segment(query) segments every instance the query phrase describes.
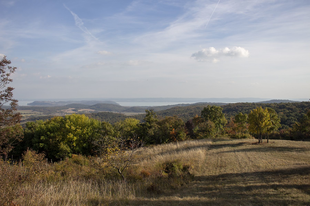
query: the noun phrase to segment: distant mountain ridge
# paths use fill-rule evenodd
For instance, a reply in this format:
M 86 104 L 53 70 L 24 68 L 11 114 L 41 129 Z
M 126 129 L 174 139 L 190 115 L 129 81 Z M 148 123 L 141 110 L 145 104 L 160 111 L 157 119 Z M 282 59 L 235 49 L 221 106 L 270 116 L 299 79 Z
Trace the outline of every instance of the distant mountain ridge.
M 108 100 L 106 101 L 88 100 L 84 100 L 82 101 L 35 101 L 26 105 L 31 106 L 64 106 L 73 104 L 86 105 L 104 104 L 106 104 L 119 105 L 119 104 L 113 101 Z
M 292 103 L 301 102 L 299 101 L 287 100 L 277 99 L 272 99 L 272 100 L 257 102 L 258 103 Z
M 254 103 L 286 103 L 301 102 L 301 100 L 276 99 L 257 98 L 113 98 L 115 99 L 85 100 L 65 100 L 57 101 L 59 100 L 36 101 L 26 104 L 29 106 L 43 106 L 47 107 L 52 106 L 65 106 L 71 104 L 76 104 L 87 105 L 92 106 L 98 104 L 105 104 L 120 105 L 124 106 L 130 102 L 130 107 L 144 107 L 173 106 L 171 105 L 177 106 L 181 106 L 194 104 L 217 103 L 239 103 L 243 102 Z M 145 102 L 145 105 L 142 104 Z M 122 104 L 125 103 L 125 105 Z M 303 100 L 306 101 L 308 100 Z

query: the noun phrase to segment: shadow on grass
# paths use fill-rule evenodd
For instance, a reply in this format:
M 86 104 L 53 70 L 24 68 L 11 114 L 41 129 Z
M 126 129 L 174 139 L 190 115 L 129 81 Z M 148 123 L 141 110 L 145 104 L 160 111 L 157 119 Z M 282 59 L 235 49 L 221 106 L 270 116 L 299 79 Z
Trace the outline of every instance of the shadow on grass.
M 234 185 L 239 182 L 246 180 L 246 184 L 247 183 L 253 184 L 250 186 L 233 186 L 229 187 L 234 191 L 247 190 L 262 189 L 266 189 L 270 188 L 275 189 L 286 188 L 286 189 L 290 188 L 294 188 L 299 189 L 306 193 L 310 196 L 310 166 L 302 167 L 297 168 L 276 170 L 268 171 L 255 172 L 237 173 L 233 173 L 218 175 L 197 177 L 197 180 L 202 184 L 201 187 L 207 187 L 211 185 L 218 184 L 221 182 L 227 185 Z M 292 181 L 297 178 L 300 178 L 305 176 L 308 182 L 303 182 L 303 184 L 280 184 L 285 181 L 292 179 Z M 274 182 L 280 183 L 278 185 Z M 261 182 L 264 185 L 260 185 Z
M 285 147 L 279 146 L 271 146 L 261 145 L 263 146 L 257 145 L 259 146 L 253 146 L 250 148 L 246 148 L 234 150 L 228 151 L 218 152 L 221 153 L 226 153 L 243 152 L 305 152 L 310 151 L 310 149 L 306 148 L 298 147 L 293 147 L 283 146 Z
M 163 194 L 155 196 L 147 196 L 139 197 L 135 200 L 114 201 L 109 203 L 109 205 L 309 205 L 310 197 L 310 166 L 291 169 L 286 169 L 269 171 L 242 173 L 205 176 L 196 177 L 192 184 L 177 191 L 174 191 L 168 194 Z M 301 185 L 299 180 L 303 180 Z
M 224 199 L 230 203 L 239 200 L 239 203 L 246 202 L 249 204 L 255 205 L 308 205 L 310 198 L 310 182 L 309 178 L 310 174 L 310 166 L 302 167 L 291 169 L 287 169 L 268 171 L 231 174 L 226 174 L 211 176 L 197 177 L 197 186 L 199 188 L 190 195 L 195 196 L 199 196 L 213 199 L 215 198 Z M 308 200 L 300 201 L 289 197 L 291 191 L 295 191 L 296 195 L 302 194 L 308 196 Z M 306 181 L 301 184 L 300 185 L 298 179 L 302 179 Z M 289 204 L 288 204 L 288 200 L 284 201 L 281 199 L 289 199 Z M 252 199 L 257 199 L 253 203 Z
M 234 148 L 233 150 L 218 152 L 221 153 L 225 153 L 244 152 L 305 152 L 310 151 L 310 148 L 300 147 L 280 146 L 276 146 L 271 143 L 263 143 L 259 144 L 255 141 L 251 142 L 244 142 L 234 143 L 233 140 L 229 140 L 231 141 L 227 141 L 227 143 L 217 144 L 212 144 L 209 146 L 209 150 L 213 150 L 225 148 Z M 237 147 L 241 147 L 244 146 L 248 146 L 248 148 L 243 148 L 237 149 Z
M 242 142 L 238 143 L 228 142 L 229 143 L 219 144 L 211 144 L 209 148 L 211 150 L 215 149 L 228 148 L 233 148 L 242 146 L 248 144 L 247 142 Z
M 301 205 L 308 206 L 310 205 L 302 201 L 294 200 L 286 201 L 288 200 L 270 200 L 262 201 L 258 198 L 255 198 L 245 203 L 241 202 L 238 200 L 227 200 L 223 199 L 209 200 L 154 200 L 130 200 L 112 201 L 105 204 L 101 204 L 92 202 L 93 203 L 88 205 L 101 205 L 118 206 L 122 206 L 126 205 L 131 206 L 149 206 L 147 205 L 154 206 L 212 206 L 216 205 L 227 206 L 227 205 L 232 206 L 250 206 L 248 205 L 255 206 L 290 206 L 288 205 L 296 206 Z

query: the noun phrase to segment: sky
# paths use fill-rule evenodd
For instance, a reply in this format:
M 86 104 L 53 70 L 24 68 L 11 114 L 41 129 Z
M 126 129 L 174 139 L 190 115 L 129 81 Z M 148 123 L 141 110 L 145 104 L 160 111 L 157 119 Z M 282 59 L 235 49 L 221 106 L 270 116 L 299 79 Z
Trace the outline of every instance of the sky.
M 6 56 L 17 69 L 13 76 L 14 97 L 20 100 L 27 99 L 114 98 L 239 98 L 310 99 L 310 0 L 304 0 L 145 0 L 0 0 L 0 57 Z

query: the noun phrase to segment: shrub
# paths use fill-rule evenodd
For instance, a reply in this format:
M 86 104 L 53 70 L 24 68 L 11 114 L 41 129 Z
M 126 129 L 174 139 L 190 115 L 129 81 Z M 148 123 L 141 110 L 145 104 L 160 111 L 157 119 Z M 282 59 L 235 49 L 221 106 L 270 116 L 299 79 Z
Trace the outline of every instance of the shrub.
M 140 175 L 144 178 L 146 178 L 150 176 L 152 174 L 150 172 L 144 169 L 140 172 Z
M 147 188 L 148 193 L 149 192 L 156 193 L 160 193 L 168 190 L 175 189 L 176 189 L 184 185 L 189 183 L 193 178 L 193 175 L 189 173 L 190 166 L 182 163 L 182 162 L 178 160 L 173 160 L 175 161 L 167 161 L 159 165 L 160 171 L 155 172 L 155 174 L 158 174 L 153 179 L 151 183 Z
M 24 143 L 23 141 L 24 147 L 28 147 L 33 149 L 39 152 L 45 152 L 46 156 L 50 159 L 57 160 L 65 159 L 66 157 L 70 157 L 74 154 L 92 155 L 94 154 L 95 146 L 93 143 L 99 135 L 101 124 L 98 120 L 90 119 L 84 115 L 73 114 L 62 117 L 55 117 L 51 119 L 44 122 L 43 121 L 31 122 L 26 123 Z
M 45 155 L 42 153 L 39 154 L 34 151 L 30 150 L 26 150 L 28 151 L 25 151 L 22 158 L 23 158 L 23 165 L 26 167 L 34 167 L 38 165 L 38 164 L 42 164 L 43 160 L 44 162 Z
M 236 133 L 238 134 L 229 135 L 230 138 L 235 139 L 253 139 L 255 138 L 251 135 L 247 133 Z
M 1 159 L 0 160 L 0 205 L 14 205 L 14 204 L 13 200 L 17 198 L 19 194 L 18 190 L 22 183 L 26 181 L 28 172 L 24 170 L 24 169 L 21 165 L 13 164 L 9 163 L 11 162 L 6 162 Z

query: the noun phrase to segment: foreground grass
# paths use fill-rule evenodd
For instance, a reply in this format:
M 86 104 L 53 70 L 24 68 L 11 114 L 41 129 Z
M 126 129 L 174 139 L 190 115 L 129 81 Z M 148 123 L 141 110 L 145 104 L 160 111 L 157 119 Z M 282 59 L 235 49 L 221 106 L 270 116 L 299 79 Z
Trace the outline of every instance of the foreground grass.
M 166 145 L 138 149 L 134 154 L 134 157 L 126 171 L 126 181 L 122 180 L 114 168 L 101 167 L 83 157 L 79 156 L 54 164 L 48 164 L 45 162 L 34 160 L 33 156 L 29 152 L 28 159 L 28 163 L 24 161 L 24 166 L 18 165 L 6 166 L 3 162 L 0 171 L 1 175 L 0 182 L 0 187 L 16 182 L 16 184 L 9 188 L 14 190 L 6 194 L 16 197 L 11 205 L 123 205 L 141 198 L 147 198 L 156 199 L 160 195 L 177 189 L 187 184 L 193 176 L 187 176 L 188 165 L 194 165 L 189 168 L 191 173 L 198 173 L 199 165 L 201 166 L 206 157 L 205 153 L 210 143 L 207 139 L 200 141 L 190 141 Z M 176 165 L 186 173 L 180 174 L 181 170 L 174 172 L 163 172 L 163 165 L 169 163 Z M 173 165 L 170 169 L 176 169 Z M 6 176 L 10 177 L 10 179 L 4 177 Z M 18 180 L 22 181 L 21 185 Z
M 310 142 L 298 142 L 290 141 L 272 140 L 271 143 L 258 145 L 255 140 L 236 140 L 232 141 L 221 141 L 213 142 L 207 152 L 204 166 L 200 175 L 196 177 L 190 186 L 164 197 L 160 197 L 157 201 L 153 202 L 143 201 L 139 203 L 135 202 L 129 203 L 132 205 L 144 204 L 145 205 L 243 205 L 310 205 Z
M 231 140 L 215 141 L 202 140 L 198 141 L 188 141 L 179 143 L 163 145 L 140 149 L 135 154 L 135 161 L 132 166 L 134 172 L 138 174 L 153 174 L 159 164 L 167 161 L 180 160 L 186 164 L 191 165 L 190 172 L 195 175 L 194 181 L 187 185 L 168 189 L 164 191 L 147 191 L 148 179 L 142 179 L 142 181 L 129 181 L 125 182 L 120 180 L 110 181 L 104 180 L 100 181 L 72 180 L 61 182 L 37 182 L 33 184 L 27 184 L 20 188 L 21 195 L 14 202 L 19 205 L 310 205 L 310 142 L 301 142 L 273 140 L 268 144 L 256 144 L 256 140 Z

